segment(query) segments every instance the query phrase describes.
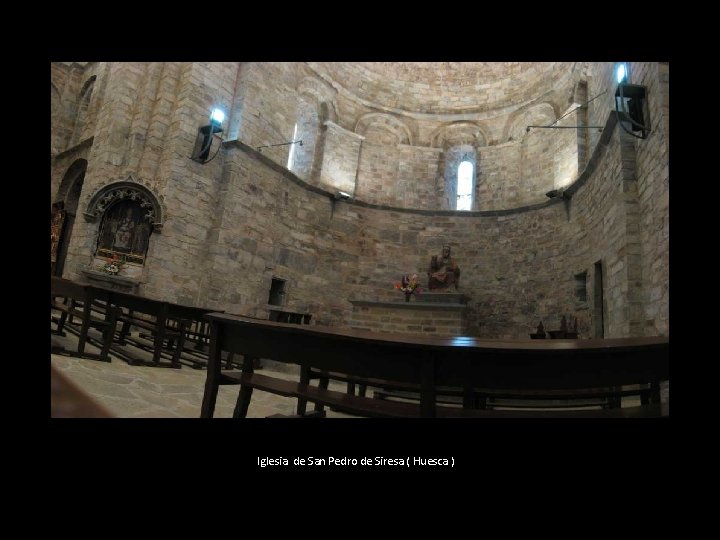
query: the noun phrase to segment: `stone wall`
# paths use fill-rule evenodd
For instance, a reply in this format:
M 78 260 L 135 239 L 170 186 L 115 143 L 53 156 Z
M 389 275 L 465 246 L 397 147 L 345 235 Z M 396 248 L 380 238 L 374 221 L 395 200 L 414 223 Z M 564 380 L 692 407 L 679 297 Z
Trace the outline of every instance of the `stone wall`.
M 441 149 L 434 148 L 400 145 L 398 149 L 399 153 L 398 174 L 395 183 L 395 197 L 386 203 L 403 208 L 413 208 L 433 210 L 443 207 L 441 203 L 441 194 L 438 188 L 439 165 Z
M 159 200 L 165 217 L 162 232 L 153 232 L 139 292 L 148 296 L 264 317 L 272 277 L 287 279 L 287 307 L 312 314 L 316 324 L 347 325 L 351 318 L 351 300 L 401 300 L 392 284 L 409 271 L 425 276 L 431 256 L 449 242 L 462 271 L 459 291 L 468 295 L 467 333 L 484 337 L 526 337 L 543 318 L 546 329 L 558 329 L 561 315 L 579 317 L 581 337 L 589 337 L 592 327 L 593 297 L 588 286 L 588 301 L 576 301 L 574 276 L 585 271 L 592 285 L 595 262 L 600 260 L 605 274 L 606 337 L 666 332 L 668 322 L 667 211 L 667 65 L 633 64 L 633 73 L 648 83 L 653 131 L 646 141 L 628 140 L 610 123 L 590 161 L 591 165 L 570 201 L 546 199 L 544 192 L 558 185 L 555 180 L 578 165 L 576 130 L 548 130 L 536 147 L 523 147 L 520 139 L 494 144 L 498 135 L 482 135 L 493 144 L 478 147 L 477 208 L 488 212 L 451 212 L 429 202 L 442 197 L 442 150 L 422 143 L 419 119 L 386 144 L 395 161 L 393 178 L 389 161 L 373 185 L 365 147 L 372 125 L 360 135 L 322 83 L 315 89 L 300 65 L 170 62 L 89 64 L 77 74 L 57 68 L 70 96 L 76 94 L 92 69 L 97 112 L 90 146 L 70 148 L 53 160 L 53 187 L 77 159 L 87 159 L 88 163 L 64 276 L 77 279 L 92 258 L 100 224 L 80 217 L 93 194 L 107 184 L 128 180 L 145 185 Z M 299 106 L 298 87 L 317 98 L 320 136 L 312 155 L 318 174 L 308 174 L 307 155 L 297 176 L 286 169 L 288 147 L 256 151 L 256 146 L 276 142 L 280 133 L 289 142 Z M 214 105 L 229 111 L 228 137 L 234 129 L 239 142 L 226 142 L 214 160 L 202 165 L 190 159 L 197 133 Z M 536 154 L 538 184 L 512 182 L 523 177 L 522 152 Z M 356 202 L 334 200 L 337 189 L 352 193 L 357 183 Z M 361 190 L 376 185 L 376 200 L 360 197 Z M 538 205 L 519 210 L 502 210 L 509 202 Z M 597 117 L 600 105 L 589 111 L 591 124 L 608 122 Z M 599 65 L 588 83 L 597 90 L 601 70 Z M 488 132 L 498 134 L 509 117 Z M 383 160 L 382 145 L 376 145 L 377 160 Z M 358 105 L 358 118 L 369 112 Z
M 643 293 L 639 308 L 643 310 L 642 316 L 642 328 L 646 335 L 668 334 L 669 328 L 669 146 L 668 132 L 669 126 L 669 67 L 667 63 L 631 63 L 630 67 L 634 83 L 646 85 L 651 132 L 645 140 L 633 140 L 637 158 L 636 174 L 639 204 L 639 254 L 641 262 Z
M 384 303 L 354 302 L 350 324 L 351 328 L 376 332 L 395 332 L 418 335 L 451 336 L 466 335 L 466 320 L 464 308 L 457 306 L 450 307 L 430 306 L 413 301 L 408 303 L 402 302 L 396 305 Z
M 79 216 L 87 207 L 91 197 L 102 187 L 120 181 L 136 182 L 147 187 L 162 204 L 166 218 L 162 233 L 157 231 L 152 234 L 146 263 L 143 269 L 141 292 L 147 296 L 190 303 L 196 302 L 200 291 L 207 249 L 206 236 L 211 222 L 216 184 L 212 178 L 222 173 L 222 157 L 203 166 L 190 160 L 199 126 L 207 123 L 211 106 L 220 106 L 228 110 L 234 88 L 237 67 L 235 63 L 198 64 L 171 63 L 111 63 L 94 85 L 103 84 L 105 98 L 99 106 L 93 142 L 87 156 L 88 165 L 65 267 L 65 277 L 80 278 L 84 268 L 91 264 L 100 223 L 85 220 Z
M 264 311 L 272 276 L 289 280 L 288 306 L 293 309 L 312 312 L 318 324 L 347 324 L 350 316 L 349 299 L 380 301 L 399 299 L 391 284 L 408 271 L 425 275 L 431 255 L 439 253 L 442 244 L 449 242 L 462 270 L 460 291 L 469 296 L 468 333 L 488 337 L 525 337 L 542 318 L 547 329 L 559 328 L 561 316 L 578 317 L 581 336 L 591 336 L 593 299 L 591 288 L 585 303 L 575 300 L 575 275 L 585 272 L 591 285 L 595 262 L 601 262 L 605 275 L 605 335 L 614 337 L 635 335 L 637 318 L 629 301 L 637 277 L 634 257 L 637 246 L 637 207 L 632 174 L 623 164 L 621 136 L 616 127 L 608 126 L 608 141 L 598 150 L 593 171 L 569 203 L 551 200 L 536 209 L 519 212 L 485 213 L 394 211 L 333 201 L 330 193 L 314 192 L 280 167 L 271 168 L 249 149 L 233 148 L 229 178 L 227 215 L 219 232 L 211 301 L 221 308 L 258 316 Z
M 523 337 L 537 325 L 536 317 L 542 316 L 550 326 L 558 326 L 560 317 L 573 309 L 573 275 L 567 271 L 567 249 L 570 230 L 563 205 L 550 203 L 539 211 L 496 216 L 402 212 L 363 207 L 341 201 L 333 203 L 330 194 L 313 191 L 286 171 L 247 148 L 238 146 L 228 150 L 227 186 L 222 222 L 213 236 L 211 282 L 205 304 L 238 313 L 259 316 L 264 314 L 272 277 L 288 280 L 287 304 L 290 309 L 311 312 L 317 324 L 348 324 L 351 313 L 350 299 L 379 301 L 401 299 L 393 285 L 403 273 L 416 272 L 424 277 L 431 255 L 439 253 L 444 243 L 450 241 L 462 271 L 460 290 L 472 298 L 468 315 L 468 333 L 490 337 Z
M 396 133 L 383 128 L 376 124 L 368 128 L 365 132 L 357 172 L 357 188 L 354 195 L 359 199 L 378 204 L 393 204 L 400 199 L 398 198 L 396 182 L 399 171 L 399 145 L 401 141 Z
M 324 147 L 322 167 L 318 184 L 333 193 L 342 191 L 355 197 L 358 169 L 358 165 L 363 137 L 345 129 L 328 120 L 325 124 L 327 128 L 324 137 Z
M 104 89 L 102 76 L 107 67 L 105 63 L 52 63 L 51 68 L 51 153 L 56 154 L 67 150 L 73 146 L 92 136 L 96 128 L 96 120 Z

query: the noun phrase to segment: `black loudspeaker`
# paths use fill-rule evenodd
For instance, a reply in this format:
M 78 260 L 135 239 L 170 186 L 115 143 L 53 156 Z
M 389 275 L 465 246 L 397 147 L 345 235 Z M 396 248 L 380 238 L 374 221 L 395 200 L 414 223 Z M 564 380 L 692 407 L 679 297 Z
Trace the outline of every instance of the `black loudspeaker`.
M 212 135 L 223 131 L 217 124 L 212 123 L 212 124 L 198 128 L 198 133 L 192 159 L 201 163 L 205 163 L 208 159 L 211 145 L 212 145 Z
M 646 96 L 646 87 L 641 85 L 635 85 L 622 83 L 617 86 L 615 95 L 616 101 L 616 108 L 620 116 L 620 120 L 625 120 L 633 132 L 642 132 L 643 139 L 650 130 L 649 126 L 646 122 L 645 108 Z

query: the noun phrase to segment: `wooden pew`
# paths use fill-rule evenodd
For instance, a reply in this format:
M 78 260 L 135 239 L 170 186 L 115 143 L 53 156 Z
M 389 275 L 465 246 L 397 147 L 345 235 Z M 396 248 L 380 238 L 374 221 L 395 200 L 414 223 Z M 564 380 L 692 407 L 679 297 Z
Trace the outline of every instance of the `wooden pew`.
M 630 408 L 583 411 L 499 411 L 474 408 L 473 392 L 479 388 L 506 390 L 570 390 L 611 387 L 635 384 L 652 384 L 658 388 L 660 381 L 669 380 L 669 341 L 662 337 L 594 340 L 539 340 L 517 341 L 485 340 L 469 337 L 444 338 L 377 333 L 356 330 L 276 323 L 214 313 L 206 316 L 211 323 L 211 350 L 201 416 L 212 417 L 219 386 L 225 384 L 241 384 L 234 417 L 245 417 L 254 389 L 337 407 L 345 411 L 363 416 L 407 417 L 619 417 L 663 416 L 669 414 L 669 404 L 657 403 L 659 395 L 648 404 Z M 322 386 L 312 386 L 304 381 L 286 381 L 255 373 L 252 366 L 254 357 L 262 357 L 333 373 L 343 373 L 354 377 L 394 381 L 418 386 L 420 393 L 419 403 L 403 403 L 381 400 L 334 391 Z M 438 407 L 436 396 L 442 387 L 462 388 L 462 407 Z M 244 354 L 242 372 L 222 371 L 220 353 L 224 350 Z
M 122 309 L 117 319 L 119 328 L 117 340 L 118 345 L 124 345 L 128 341 L 131 327 L 135 327 L 147 331 L 151 334 L 152 346 L 148 347 L 143 343 L 137 340 L 133 343 L 142 348 L 150 348 L 153 353 L 152 362 L 159 366 L 166 340 L 168 340 L 168 346 L 174 349 L 170 359 L 172 368 L 181 368 L 180 357 L 184 344 L 186 330 L 189 324 L 188 320 L 180 319 L 177 327 L 170 326 L 168 322 L 169 306 L 167 302 L 151 299 L 128 293 L 97 287 L 91 287 L 96 301 L 93 306 L 101 312 L 109 306 Z M 145 363 L 125 352 L 114 349 L 125 356 L 131 364 Z
M 66 323 L 74 317 L 80 318 L 78 346 L 78 355 L 110 362 L 109 352 L 115 331 L 118 318 L 120 313 L 119 309 L 110 309 L 104 318 L 93 315 L 91 307 L 95 298 L 95 292 L 92 286 L 79 284 L 63 278 L 51 276 L 51 310 L 56 310 L 60 312 L 56 333 L 62 334 Z M 103 338 L 100 346 L 101 351 L 98 355 L 85 352 L 85 345 L 89 338 L 88 333 L 90 327 L 96 328 L 102 332 Z M 63 298 L 64 302 L 57 299 Z
M 181 359 L 190 361 L 194 369 L 206 368 L 207 364 L 209 344 L 210 340 L 209 323 L 204 317 L 209 313 L 218 311 L 204 308 L 183 305 L 167 302 L 167 326 L 179 333 L 184 327 L 184 340 L 181 349 Z M 182 351 L 189 353 L 183 356 Z M 190 349 L 189 344 L 194 344 Z
M 615 388 L 598 388 L 567 390 L 509 390 L 473 389 L 473 398 L 474 408 L 484 409 L 509 408 L 576 408 L 583 407 L 620 408 L 622 397 L 639 397 L 641 404 L 648 404 L 660 390 L 650 385 L 633 385 L 633 387 Z M 419 401 L 419 390 L 411 385 L 399 390 L 392 381 L 379 381 L 372 386 L 380 387 L 373 390 L 373 398 L 378 399 L 398 399 L 406 401 Z M 437 402 L 449 404 L 462 403 L 463 388 L 439 388 L 437 394 Z

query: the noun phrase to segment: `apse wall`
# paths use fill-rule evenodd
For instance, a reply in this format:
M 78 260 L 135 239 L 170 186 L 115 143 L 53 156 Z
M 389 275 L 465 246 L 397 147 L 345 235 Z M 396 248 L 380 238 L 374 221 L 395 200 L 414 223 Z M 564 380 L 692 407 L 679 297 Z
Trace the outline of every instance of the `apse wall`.
M 462 271 L 459 290 L 470 297 L 469 333 L 486 337 L 525 337 L 542 318 L 547 328 L 558 328 L 560 316 L 578 317 L 582 337 L 592 336 L 599 311 L 604 314 L 606 337 L 668 333 L 668 70 L 665 64 L 630 64 L 635 82 L 647 85 L 652 132 L 643 142 L 626 135 L 612 121 L 612 91 L 588 107 L 588 124 L 606 126 L 603 134 L 591 130 L 594 152 L 569 201 L 547 199 L 544 192 L 558 186 L 557 171 L 577 168 L 576 130 L 526 131 L 529 122 L 550 120 L 565 112 L 542 102 L 511 115 L 445 125 L 436 118 L 425 125 L 357 106 L 356 119 L 344 118 L 348 98 L 338 98 L 333 88 L 298 64 L 172 63 L 98 63 L 53 71 L 53 140 L 63 148 L 52 159 L 53 200 L 70 191 L 63 180 L 86 159 L 87 167 L 63 276 L 82 280 L 95 252 L 99 223 L 82 218 L 95 192 L 115 182 L 128 181 L 144 186 L 157 197 L 165 219 L 152 236 L 138 292 L 146 296 L 265 317 L 272 277 L 288 280 L 287 307 L 312 312 L 318 324 L 342 325 L 349 321 L 352 300 L 399 299 L 392 285 L 405 272 L 425 273 L 431 256 L 449 242 Z M 443 211 L 445 155 L 457 144 L 473 143 L 477 151 L 477 212 Z M 230 112 L 225 144 L 213 160 L 203 165 L 190 160 L 199 125 L 206 122 L 211 106 L 221 106 Z M 307 134 L 294 172 L 287 170 L 288 146 L 257 150 L 257 146 L 290 140 L 297 114 Z M 589 95 L 612 86 L 612 65 L 592 63 L 587 70 Z M 605 305 L 596 307 L 592 289 L 598 262 L 604 273 Z M 358 188 L 354 202 L 336 201 L 335 190 L 349 185 Z M 83 88 L 94 89 L 84 114 L 81 110 Z M 578 276 L 585 276 L 585 301 L 578 291 Z
M 572 277 L 567 269 L 567 249 L 570 237 L 563 205 L 550 203 L 534 211 L 503 215 L 459 215 L 452 213 L 400 211 L 362 206 L 333 199 L 330 193 L 317 192 L 252 149 L 237 143 L 228 148 L 226 191 L 221 197 L 225 204 L 217 231 L 212 233 L 211 274 L 205 304 L 232 312 L 267 317 L 267 302 L 272 278 L 287 280 L 287 308 L 311 312 L 318 324 L 340 325 L 349 323 L 352 299 L 373 300 L 400 300 L 393 286 L 403 273 L 416 272 L 424 277 L 432 254 L 439 254 L 444 243 L 450 243 L 462 270 L 460 291 L 471 297 L 471 333 L 486 336 L 525 336 L 541 314 L 549 324 L 559 324 L 559 318 L 572 307 Z
M 281 145 L 293 140 L 294 126 L 299 125 L 295 139 L 304 142 L 294 148 L 295 158 L 289 168 L 308 183 L 333 191 L 342 190 L 365 202 L 396 207 L 434 210 L 455 208 L 455 201 L 448 199 L 444 186 L 450 181 L 445 165 L 446 154 L 458 145 L 471 145 L 482 157 L 477 163 L 473 210 L 508 209 L 543 202 L 546 191 L 572 183 L 578 175 L 578 137 L 575 129 L 526 129 L 528 125 L 550 126 L 573 105 L 571 73 L 559 78 L 568 90 L 541 93 L 530 98 L 530 89 L 518 94 L 522 101 L 514 107 L 499 107 L 494 111 L 488 102 L 479 107 L 480 112 L 456 114 L 388 112 L 385 108 L 368 101 L 358 102 L 351 92 L 357 89 L 352 85 L 342 88 L 348 81 L 334 82 L 312 68 L 312 63 L 246 63 L 240 69 L 229 132 L 230 137 L 258 149 L 278 164 L 287 167 L 291 145 Z M 531 89 L 540 93 L 538 74 L 530 69 L 525 76 L 533 75 Z M 556 124 L 566 128 L 578 122 L 574 113 Z M 388 92 L 394 89 L 402 93 L 419 87 L 416 83 L 399 90 L 388 80 Z M 505 95 L 513 85 L 508 85 L 498 96 Z M 386 94 L 364 96 L 375 96 L 378 101 Z
M 477 213 L 395 210 L 334 200 L 331 193 L 313 188 L 257 152 L 238 142 L 228 147 L 227 168 L 221 198 L 226 203 L 216 231 L 212 233 L 211 271 L 205 304 L 232 312 L 267 317 L 269 288 L 273 278 L 287 280 L 287 308 L 312 313 L 317 324 L 347 325 L 351 311 L 350 300 L 400 300 L 392 285 L 403 273 L 416 272 L 424 279 L 431 255 L 439 253 L 444 243 L 449 243 L 462 272 L 459 291 L 470 297 L 469 334 L 482 336 L 524 338 L 542 319 L 547 329 L 559 328 L 561 316 L 577 317 L 582 337 L 593 337 L 595 305 L 592 290 L 596 261 L 603 268 L 606 294 L 603 308 L 606 338 L 635 335 L 637 319 L 626 297 L 635 280 L 632 256 L 637 247 L 632 180 L 622 158 L 623 139 L 614 122 L 608 122 L 604 142 L 599 143 L 591 169 L 569 204 L 557 199 L 522 211 Z M 587 291 L 584 300 L 578 299 L 577 276 L 585 274 Z

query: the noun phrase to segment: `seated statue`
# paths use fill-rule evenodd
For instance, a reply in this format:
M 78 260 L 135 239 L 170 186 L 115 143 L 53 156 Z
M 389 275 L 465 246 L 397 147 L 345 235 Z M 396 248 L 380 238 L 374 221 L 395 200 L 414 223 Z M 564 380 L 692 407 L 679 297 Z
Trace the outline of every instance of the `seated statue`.
M 450 253 L 451 249 L 449 245 L 444 245 L 442 255 L 438 256 L 432 256 L 428 276 L 429 280 L 427 289 L 431 290 L 444 289 L 454 284 L 456 289 L 458 288 L 460 272 L 458 265 L 452 259 Z

